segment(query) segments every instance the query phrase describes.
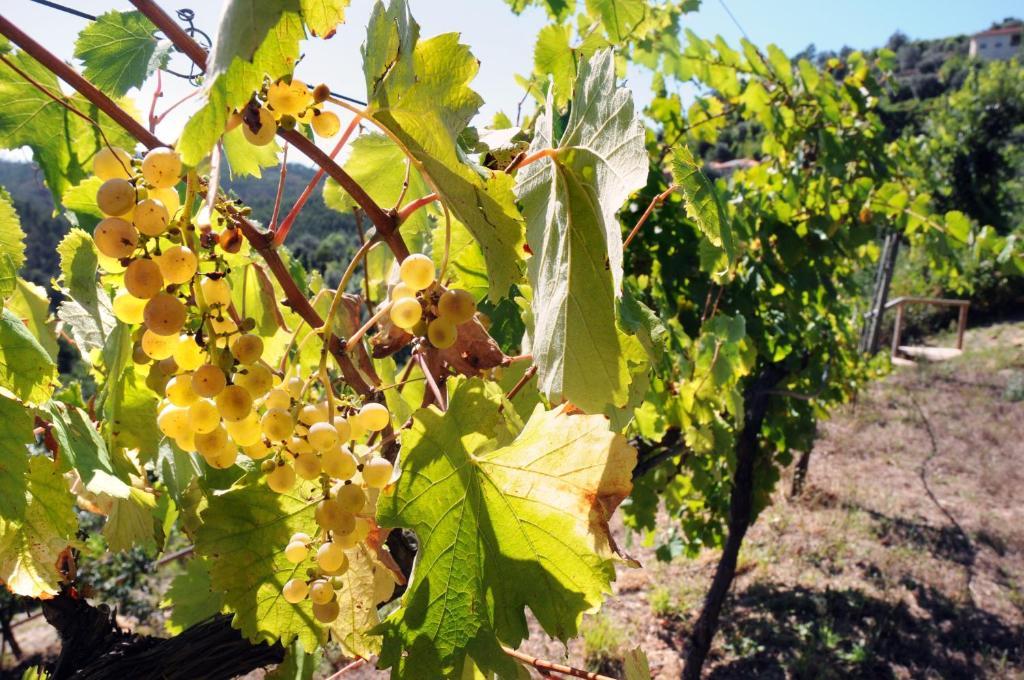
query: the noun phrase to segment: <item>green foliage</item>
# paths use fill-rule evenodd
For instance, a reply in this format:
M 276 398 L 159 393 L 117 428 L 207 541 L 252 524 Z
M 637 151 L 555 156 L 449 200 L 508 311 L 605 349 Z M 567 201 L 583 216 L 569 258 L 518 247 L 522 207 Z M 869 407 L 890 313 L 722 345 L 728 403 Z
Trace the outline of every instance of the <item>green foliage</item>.
M 75 44 L 75 57 L 81 60 L 84 66 L 83 75 L 99 88 L 118 96 L 126 94 L 131 88 L 138 88 L 158 69 L 166 67 L 170 44 L 160 44 L 155 36 L 156 29 L 148 19 L 138 11 L 118 12 L 112 11 L 102 15 L 82 30 Z
M 39 404 L 47 400 L 57 384 L 56 364 L 46 350 L 32 334 L 23 322 L 9 310 L 4 308 L 0 317 L 0 387 L 8 390 L 19 399 Z

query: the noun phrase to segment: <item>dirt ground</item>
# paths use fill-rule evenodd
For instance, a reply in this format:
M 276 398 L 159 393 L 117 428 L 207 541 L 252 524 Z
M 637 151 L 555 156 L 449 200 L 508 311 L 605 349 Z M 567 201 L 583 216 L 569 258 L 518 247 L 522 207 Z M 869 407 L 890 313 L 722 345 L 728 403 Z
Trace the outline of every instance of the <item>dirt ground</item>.
M 748 535 L 740 559 L 739 572 L 707 668 L 708 678 L 1024 678 L 1024 322 L 969 330 L 965 355 L 946 362 L 905 367 L 871 386 L 821 426 L 804 493 L 795 499 L 788 498 L 788 477 Z M 697 559 L 658 563 L 651 549 L 633 548 L 644 567 L 620 572 L 614 595 L 599 613 L 585 618 L 583 635 L 566 647 L 537 631 L 523 649 L 529 654 L 615 675 L 623 651 L 639 646 L 647 652 L 654 678 L 679 678 L 685 637 L 697 613 L 718 557 L 711 551 Z M 386 675 L 364 667 L 346 674 L 344 678 L 382 678 Z

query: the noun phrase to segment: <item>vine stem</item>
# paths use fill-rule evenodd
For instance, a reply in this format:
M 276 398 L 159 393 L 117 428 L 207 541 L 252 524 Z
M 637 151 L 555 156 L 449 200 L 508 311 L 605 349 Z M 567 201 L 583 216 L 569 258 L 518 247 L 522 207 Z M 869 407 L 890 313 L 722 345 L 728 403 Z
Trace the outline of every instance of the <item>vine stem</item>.
M 627 248 L 639 232 L 641 228 L 653 212 L 656 207 L 662 203 L 675 191 L 679 188 L 677 184 L 673 184 L 663 192 L 655 196 L 637 223 L 630 232 L 623 244 L 623 251 Z
M 533 667 L 543 673 L 557 673 L 574 677 L 582 678 L 586 680 L 615 680 L 614 678 L 596 673 L 577 668 L 540 659 L 502 645 L 502 650 L 509 656 Z
M 365 659 L 360 658 L 348 664 L 327 678 L 326 680 L 336 680 L 346 674 L 350 671 L 360 667 L 366 663 Z
M 394 302 L 390 301 L 384 305 L 360 328 L 349 338 L 348 338 L 344 347 L 345 352 L 350 352 L 368 331 L 382 318 L 389 312 Z
M 544 158 L 553 158 L 558 154 L 558 150 L 553 148 L 546 148 L 528 155 L 523 156 L 505 170 L 506 173 L 510 173 Z
M 400 209 L 398 213 L 398 224 L 403 223 L 417 210 L 438 200 L 439 196 L 435 191 L 429 194 L 413 201 Z
M 279 174 L 279 179 L 272 215 L 269 223 L 268 230 L 272 232 L 276 231 L 277 222 L 282 201 L 287 174 L 287 162 L 288 146 L 286 142 L 283 148 Z

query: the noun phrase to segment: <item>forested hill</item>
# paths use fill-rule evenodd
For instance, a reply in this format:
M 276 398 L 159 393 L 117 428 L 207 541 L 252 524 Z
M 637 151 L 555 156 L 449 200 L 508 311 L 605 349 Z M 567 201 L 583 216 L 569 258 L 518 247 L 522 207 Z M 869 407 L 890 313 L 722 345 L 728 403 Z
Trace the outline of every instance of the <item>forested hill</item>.
M 71 226 L 64 216 L 53 216 L 53 201 L 36 166 L 27 162 L 0 161 L 0 184 L 11 195 L 27 235 L 27 260 L 24 277 L 48 288 L 49 282 L 58 272 L 57 244 Z M 355 224 L 351 216 L 340 214 L 325 207 L 319 187 L 312 195 L 302 211 L 300 219 L 288 238 L 287 245 L 306 265 L 323 271 L 328 279 L 339 276 L 357 239 Z M 279 170 L 274 168 L 264 172 L 262 179 L 240 178 L 225 183 L 228 190 L 238 195 L 253 211 L 254 218 L 266 225 L 270 220 L 278 184 Z M 282 219 L 312 177 L 314 171 L 306 166 L 289 163 L 282 204 Z

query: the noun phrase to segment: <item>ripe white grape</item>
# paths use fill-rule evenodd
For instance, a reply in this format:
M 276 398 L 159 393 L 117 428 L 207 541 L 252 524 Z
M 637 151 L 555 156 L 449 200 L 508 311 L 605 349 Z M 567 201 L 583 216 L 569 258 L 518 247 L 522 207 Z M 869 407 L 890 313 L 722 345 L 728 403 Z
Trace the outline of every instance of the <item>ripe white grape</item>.
M 261 441 L 262 435 L 259 415 L 252 409 L 243 419 L 236 421 L 231 421 L 225 420 L 225 427 L 233 442 L 244 449 L 254 446 Z
M 317 551 L 316 560 L 318 565 L 324 572 L 331 573 L 340 571 L 344 571 L 343 567 L 347 566 L 347 557 L 342 547 L 338 544 L 334 542 L 324 542 Z
M 447 319 L 455 325 L 459 325 L 468 321 L 474 317 L 477 308 L 475 299 L 469 292 L 459 289 L 451 289 L 442 294 L 438 302 L 438 314 L 442 317 Z
M 205 458 L 210 459 L 216 459 L 222 455 L 225 450 L 232 446 L 230 439 L 225 428 L 218 425 L 208 432 L 198 432 L 195 437 L 195 441 L 197 452 Z
M 100 221 L 94 230 L 93 237 L 98 250 L 109 258 L 121 259 L 131 256 L 134 252 L 138 243 L 138 233 L 130 223 L 118 217 L 109 217 Z
M 170 220 L 169 212 L 162 202 L 152 198 L 148 198 L 136 203 L 133 215 L 133 223 L 139 232 L 154 237 L 159 236 L 166 231 Z
M 182 373 L 172 378 L 167 384 L 165 388 L 165 395 L 170 402 L 177 406 L 189 406 L 199 398 L 193 390 L 191 385 L 192 377 L 190 373 Z
M 196 432 L 204 434 L 212 431 L 218 427 L 220 423 L 220 415 L 214 403 L 207 399 L 199 399 L 187 408 L 189 408 L 190 427 Z
M 189 409 L 174 405 L 168 405 L 159 411 L 157 418 L 157 426 L 164 435 L 173 439 L 177 439 L 183 437 L 190 431 L 189 418 Z
M 231 353 L 241 364 L 250 364 L 254 363 L 260 359 L 262 355 L 264 347 L 263 340 L 258 336 L 254 334 L 242 334 L 235 339 L 231 345 Z
M 117 319 L 126 324 L 137 325 L 143 322 L 143 313 L 146 302 L 146 300 L 135 297 L 126 291 L 121 291 L 114 298 L 112 302 L 112 309 L 114 314 Z
M 336 620 L 340 613 L 340 606 L 336 598 L 333 598 L 325 604 L 319 604 L 313 603 L 312 610 L 314 617 L 320 622 L 326 624 L 330 623 Z
M 236 373 L 235 382 L 247 389 L 254 399 L 261 397 L 269 392 L 273 386 L 273 374 L 271 370 L 262 364 L 255 364 L 244 367 L 240 372 Z
M 105 181 L 97 191 L 96 199 L 97 207 L 107 216 L 124 216 L 131 212 L 136 204 L 136 195 L 135 188 L 127 179 L 119 178 L 114 178 Z
M 362 488 L 354 484 L 345 484 L 339 489 L 335 499 L 341 509 L 349 513 L 356 514 L 361 513 L 366 502 L 366 496 Z
M 362 406 L 358 412 L 360 420 L 367 430 L 375 432 L 385 429 L 390 422 L 390 416 L 387 408 L 382 404 L 374 402 L 370 402 Z
M 144 322 L 148 330 L 159 335 L 169 336 L 173 335 L 176 344 L 177 336 L 181 330 L 186 320 L 187 311 L 183 303 L 173 295 L 162 292 L 152 297 L 144 308 Z
M 310 426 L 307 437 L 310 445 L 318 451 L 322 452 L 327 451 L 335 447 L 339 442 L 339 434 L 333 425 L 327 422 L 316 422 Z
M 261 419 L 261 428 L 264 435 L 272 441 L 282 441 L 290 438 L 294 429 L 294 422 L 289 412 L 283 409 L 271 408 L 266 411 Z
M 335 136 L 340 130 L 340 119 L 335 113 L 328 111 L 313 114 L 311 123 L 313 130 L 317 136 L 328 138 Z
M 231 301 L 231 292 L 229 284 L 225 278 L 216 278 L 204 277 L 201 282 L 201 290 L 205 301 L 207 305 L 214 306 L 218 305 L 225 306 L 229 305 Z
M 312 95 L 305 83 L 293 78 L 290 83 L 282 80 L 270 85 L 267 91 L 267 101 L 277 115 L 298 115 L 313 103 Z
M 192 388 L 200 397 L 212 398 L 219 394 L 226 386 L 226 377 L 224 373 L 218 366 L 211 364 L 205 364 L 194 371 L 192 382 Z
M 269 487 L 274 491 L 278 493 L 284 493 L 291 490 L 295 486 L 296 475 L 294 469 L 288 464 L 276 466 L 274 470 L 267 474 L 267 482 Z
M 173 356 L 180 370 L 188 371 L 192 371 L 204 364 L 206 360 L 203 348 L 197 344 L 194 337 L 187 335 L 181 335 L 177 345 L 174 350 Z
M 149 258 L 139 258 L 132 261 L 125 270 L 124 279 L 124 284 L 129 293 L 137 298 L 144 299 L 150 299 L 159 293 L 164 288 L 164 282 L 158 264 Z
M 209 320 L 211 326 L 216 334 L 223 336 L 234 334 L 238 331 L 237 325 L 227 313 L 222 316 L 212 316 Z
M 217 455 L 204 459 L 213 467 L 219 469 L 226 469 L 232 467 L 235 463 L 237 459 L 238 451 L 234 444 L 230 444 L 222 450 Z
M 335 479 L 347 480 L 352 478 L 357 470 L 358 461 L 346 447 L 336 446 L 337 447 L 323 453 L 321 457 L 322 470 Z
M 360 440 L 366 433 L 366 428 L 358 413 L 348 416 L 347 420 L 349 427 L 349 440 Z
M 310 451 L 301 453 L 295 458 L 294 465 L 296 475 L 305 480 L 313 480 L 320 476 L 321 468 L 321 462 L 319 456 L 315 453 Z
M 262 439 L 258 439 L 255 443 L 248 446 L 244 446 L 243 449 L 244 453 L 253 460 L 260 460 L 268 456 L 273 451 Z
M 175 215 L 180 206 L 181 202 L 180 196 L 174 187 L 161 189 L 153 189 L 149 191 L 149 198 L 159 201 L 166 209 L 171 217 Z
M 291 398 L 285 390 L 278 388 L 273 388 L 267 394 L 265 404 L 268 409 L 289 409 L 291 405 Z
M 326 409 L 317 404 L 307 404 L 300 409 L 298 416 L 299 422 L 307 426 L 311 426 L 315 423 L 327 421 L 328 415 Z
M 258 146 L 264 146 L 270 143 L 275 137 L 277 130 L 277 124 L 272 113 L 265 108 L 260 108 L 258 116 L 258 122 L 259 126 L 258 130 L 254 132 L 247 123 L 242 126 L 243 135 L 249 143 Z
M 154 360 L 161 360 L 172 356 L 177 344 L 177 338 L 158 334 L 148 328 L 143 334 L 140 342 L 141 348 L 145 355 Z
M 398 327 L 405 330 L 413 328 L 420 320 L 422 316 L 422 308 L 419 302 L 414 298 L 401 298 L 393 303 L 389 313 L 391 321 Z
M 291 398 L 298 399 L 301 395 L 304 385 L 304 383 L 302 379 L 298 377 L 290 377 L 286 384 L 286 389 Z
M 285 583 L 282 592 L 284 599 L 291 604 L 296 604 L 304 600 L 309 592 L 309 588 L 306 582 L 300 579 L 291 579 Z
M 405 258 L 400 265 L 399 274 L 401 281 L 414 291 L 419 291 L 428 287 L 435 280 L 435 268 L 432 260 L 425 255 L 417 253 Z
M 315 449 L 309 443 L 306 439 L 298 436 L 292 436 L 287 446 L 288 450 L 295 454 L 315 453 Z
M 117 178 L 130 179 L 132 175 L 131 160 L 131 155 L 123 149 L 118 147 L 102 147 L 93 158 L 93 173 L 101 180 L 107 180 Z
M 295 564 L 301 563 L 306 557 L 309 551 L 307 546 L 302 542 L 296 541 L 292 541 L 285 547 L 285 554 L 286 558 L 290 563 Z
M 180 285 L 188 282 L 194 277 L 198 269 L 198 259 L 195 253 L 188 247 L 175 245 L 167 249 L 160 255 L 154 258 L 159 266 L 161 274 L 167 283 Z
M 380 489 L 386 486 L 391 478 L 393 470 L 392 464 L 387 460 L 381 457 L 374 457 L 363 464 L 362 476 L 364 481 L 368 487 Z
M 242 420 L 252 412 L 252 396 L 244 387 L 237 385 L 226 385 L 216 396 L 216 404 L 223 420 L 231 422 L 237 422 Z
M 439 349 L 446 349 L 454 345 L 457 339 L 458 333 L 456 326 L 445 317 L 439 317 L 429 323 L 427 331 L 427 337 L 431 344 Z
M 337 534 L 348 534 L 355 530 L 355 518 L 353 513 L 342 508 L 335 499 L 321 501 L 317 506 L 315 513 L 315 519 L 320 526 Z
M 159 147 L 149 151 L 144 157 L 142 163 L 142 173 L 145 180 L 157 189 L 171 188 L 178 183 L 182 169 L 182 162 L 178 153 L 172 149 L 165 147 Z
M 182 436 L 177 438 L 174 440 L 178 447 L 184 451 L 189 452 L 195 452 L 195 441 L 194 443 L 195 432 L 189 428 Z
M 335 592 L 333 587 L 328 579 L 317 579 L 312 584 L 310 590 L 310 599 L 316 605 L 325 605 L 335 599 Z
M 399 282 L 392 287 L 390 297 L 392 301 L 406 298 L 415 297 L 416 292 L 403 282 Z

